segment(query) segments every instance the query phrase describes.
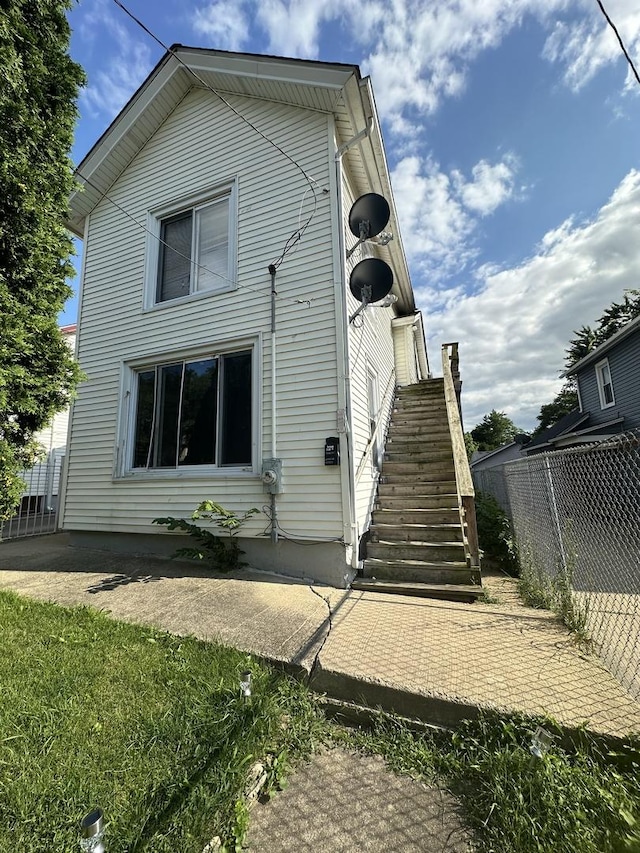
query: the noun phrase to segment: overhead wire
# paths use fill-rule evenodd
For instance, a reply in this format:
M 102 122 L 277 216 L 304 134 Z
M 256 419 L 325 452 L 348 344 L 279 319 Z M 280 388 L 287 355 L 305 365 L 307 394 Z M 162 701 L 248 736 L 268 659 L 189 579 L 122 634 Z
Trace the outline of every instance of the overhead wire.
M 621 49 L 638 83 L 640 84 L 640 77 L 634 64 L 614 23 L 607 12 L 601 0 L 596 0 L 604 17 L 616 36 Z
M 219 92 L 215 89 L 186 63 L 181 58 L 178 54 L 167 45 L 148 27 L 138 18 L 119 0 L 112 0 L 118 7 L 159 45 L 168 53 L 201 85 L 213 94 L 242 121 L 298 169 L 307 182 L 314 196 L 314 206 L 312 212 L 303 226 L 298 228 L 287 240 L 281 253 L 271 264 L 277 268 L 281 265 L 286 256 L 300 240 L 311 223 L 317 210 L 317 195 L 316 188 L 318 181 L 309 174 L 300 163 L 261 130 L 235 107 Z

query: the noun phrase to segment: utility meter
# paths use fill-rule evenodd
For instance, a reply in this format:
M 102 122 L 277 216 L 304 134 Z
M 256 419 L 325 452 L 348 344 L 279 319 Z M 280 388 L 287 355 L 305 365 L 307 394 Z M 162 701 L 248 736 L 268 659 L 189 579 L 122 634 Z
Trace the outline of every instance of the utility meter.
M 282 459 L 271 458 L 263 460 L 261 477 L 265 490 L 271 494 L 279 494 L 283 492 L 282 479 Z

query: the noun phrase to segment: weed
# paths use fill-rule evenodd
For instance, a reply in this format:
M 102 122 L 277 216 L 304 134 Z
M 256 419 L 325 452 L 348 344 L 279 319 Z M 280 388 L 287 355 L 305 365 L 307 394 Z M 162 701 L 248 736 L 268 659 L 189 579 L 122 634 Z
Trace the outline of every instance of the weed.
M 492 495 L 484 492 L 477 492 L 475 499 L 479 544 L 485 556 L 496 560 L 502 569 L 513 575 L 518 573 L 518 562 L 509 518 Z
M 534 758 L 529 749 L 533 730 L 538 722 L 555 731 L 553 722 L 486 715 L 478 720 L 465 722 L 455 731 L 414 734 L 394 718 L 381 716 L 373 731 L 334 730 L 333 737 L 337 742 L 381 755 L 393 770 L 409 774 L 427 782 L 443 784 L 462 800 L 463 810 L 476 836 L 476 849 L 485 853 L 627 853 L 639 853 L 640 844 L 640 739 L 626 744 L 625 767 L 616 766 L 611 755 L 604 753 L 596 741 L 585 738 L 583 744 L 570 752 L 555 746 L 541 758 Z
M 188 534 L 198 543 L 197 547 L 187 547 L 178 549 L 173 555 L 174 558 L 181 557 L 206 561 L 211 567 L 223 572 L 234 571 L 248 564 L 240 561 L 240 555 L 244 553 L 239 546 L 236 537 L 241 528 L 250 517 L 260 511 L 256 508 L 252 508 L 240 515 L 210 500 L 205 500 L 194 510 L 190 522 L 182 518 L 169 517 L 155 518 L 152 523 L 165 526 L 171 531 L 180 530 Z M 201 519 L 213 522 L 219 530 L 228 535 L 223 537 L 215 534 L 193 522 Z

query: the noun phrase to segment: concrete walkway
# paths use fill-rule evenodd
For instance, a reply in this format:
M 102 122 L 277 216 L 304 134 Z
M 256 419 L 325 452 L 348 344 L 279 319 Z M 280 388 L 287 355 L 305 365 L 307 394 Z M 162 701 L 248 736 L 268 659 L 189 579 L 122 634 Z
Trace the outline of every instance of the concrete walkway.
M 270 660 L 284 663 L 298 673 L 311 673 L 311 687 L 334 698 L 385 709 L 435 723 L 450 724 L 484 709 L 549 715 L 571 729 L 586 721 L 593 731 L 621 736 L 640 730 L 640 706 L 593 657 L 583 654 L 553 615 L 509 603 L 469 605 L 390 595 L 338 590 L 249 571 L 222 577 L 184 563 L 69 548 L 64 534 L 0 543 L 0 587 L 40 599 L 66 604 L 88 604 L 128 621 L 152 624 L 171 632 L 218 640 Z

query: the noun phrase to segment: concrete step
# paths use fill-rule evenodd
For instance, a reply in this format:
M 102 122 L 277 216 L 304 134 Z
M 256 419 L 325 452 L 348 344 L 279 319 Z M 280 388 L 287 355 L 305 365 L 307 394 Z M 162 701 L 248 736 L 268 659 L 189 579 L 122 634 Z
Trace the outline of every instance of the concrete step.
M 437 495 L 441 495 L 453 497 L 453 505 L 457 506 L 458 503 L 455 479 L 451 478 L 450 480 L 419 482 L 410 482 L 405 478 L 401 478 L 399 482 L 380 482 L 378 488 L 378 496 L 380 499 L 388 497 L 400 496 L 405 497 L 427 497 Z
M 457 523 L 428 524 L 412 523 L 406 523 L 399 525 L 384 523 L 373 523 L 369 529 L 370 537 L 369 541 L 373 543 L 382 541 L 405 542 L 443 542 L 452 543 L 463 542 L 462 528 L 458 517 Z
M 393 581 L 358 579 L 352 581 L 351 588 L 360 591 L 412 596 L 467 603 L 473 603 L 483 592 L 482 587 L 476 585 L 454 584 L 416 583 Z
M 457 507 L 449 508 L 445 507 L 425 508 L 421 507 L 417 508 L 380 508 L 374 510 L 372 520 L 374 525 L 390 525 L 419 524 L 431 525 L 438 524 L 460 524 L 460 513 Z M 388 500 L 395 501 L 403 499 L 393 498 Z
M 380 541 L 367 544 L 367 558 L 389 561 L 406 560 L 413 560 L 438 563 L 447 562 L 466 562 L 465 545 L 461 542 L 438 542 L 418 541 L 410 542 Z
M 432 583 L 447 583 L 480 584 L 480 571 L 476 568 L 470 568 L 465 562 L 457 561 L 447 561 L 433 562 L 413 560 L 383 560 L 367 557 L 363 565 L 363 576 L 371 579 Z

